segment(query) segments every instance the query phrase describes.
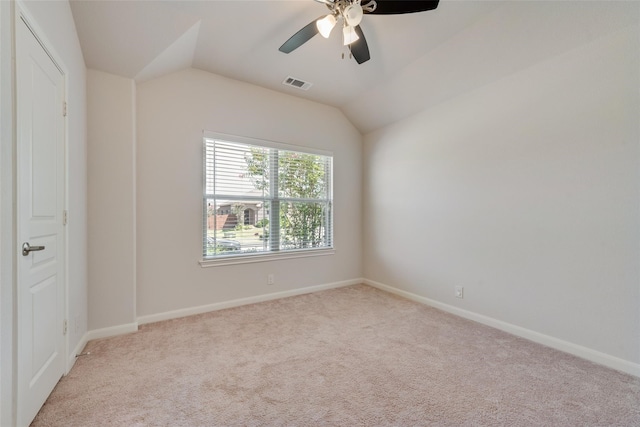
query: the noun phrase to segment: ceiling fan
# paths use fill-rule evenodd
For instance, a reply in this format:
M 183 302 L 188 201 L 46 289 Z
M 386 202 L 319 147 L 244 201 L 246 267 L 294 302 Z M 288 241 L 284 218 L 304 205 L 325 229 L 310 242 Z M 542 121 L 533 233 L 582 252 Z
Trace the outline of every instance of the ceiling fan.
M 438 7 L 439 0 L 314 0 L 326 5 L 331 13 L 313 21 L 301 29 L 286 41 L 278 50 L 288 54 L 302 45 L 319 33 L 325 38 L 328 38 L 331 31 L 339 21 L 342 21 L 343 31 L 343 44 L 349 48 L 354 59 L 360 64 L 364 63 L 370 59 L 368 46 L 360 25 L 364 13 L 382 15 L 411 13 L 432 10 Z

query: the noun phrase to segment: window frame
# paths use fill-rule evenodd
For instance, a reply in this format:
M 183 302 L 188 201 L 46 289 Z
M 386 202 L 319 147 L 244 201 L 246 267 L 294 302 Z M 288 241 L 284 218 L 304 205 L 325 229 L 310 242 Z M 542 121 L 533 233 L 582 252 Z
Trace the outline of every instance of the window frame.
M 203 217 L 201 238 L 202 246 L 201 258 L 199 262 L 202 267 L 210 267 L 228 265 L 263 262 L 273 260 L 291 259 L 331 255 L 335 254 L 334 243 L 334 221 L 333 174 L 333 152 L 314 148 L 248 137 L 209 131 L 204 130 L 202 138 L 203 167 L 202 172 L 202 207 Z M 326 220 L 327 246 L 319 248 L 279 249 L 274 250 L 270 242 L 270 249 L 262 252 L 229 254 L 220 256 L 206 256 L 206 245 L 208 218 L 207 212 L 208 202 L 215 193 L 207 194 L 207 143 L 215 140 L 252 146 L 280 151 L 289 151 L 307 154 L 324 156 L 329 158 L 329 175 L 327 179 L 327 199 L 308 199 L 280 197 L 277 188 L 278 180 L 273 178 L 279 171 L 271 172 L 270 180 L 272 197 L 263 199 L 272 203 L 275 199 L 276 203 L 296 202 L 319 202 L 328 203 L 330 208 Z M 279 227 L 279 221 L 271 221 L 273 213 L 270 208 L 269 219 L 269 228 L 270 234 L 274 232 L 274 226 Z M 275 193 L 272 185 L 276 184 Z

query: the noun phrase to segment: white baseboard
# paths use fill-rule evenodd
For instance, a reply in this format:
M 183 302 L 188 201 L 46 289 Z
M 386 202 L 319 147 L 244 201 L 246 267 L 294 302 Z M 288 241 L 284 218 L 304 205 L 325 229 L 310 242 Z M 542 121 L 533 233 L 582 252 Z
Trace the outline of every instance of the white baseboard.
M 358 284 L 363 283 L 363 278 L 349 280 L 320 285 L 306 287 L 292 290 L 266 294 L 194 307 L 176 310 L 144 316 L 138 317 L 137 322 L 89 331 L 84 337 L 85 343 L 91 340 L 120 335 L 137 331 L 139 325 L 162 321 L 229 308 L 287 297 Z
M 131 323 L 89 331 L 86 335 L 88 341 L 96 339 L 110 337 L 130 333 L 138 331 L 138 322 Z
M 184 317 L 234 307 L 310 293 L 336 288 L 364 283 L 364 279 L 358 278 L 350 280 L 312 286 L 250 297 L 193 307 L 138 317 L 137 322 L 88 331 L 83 337 L 69 357 L 67 373 L 69 372 L 76 360 L 76 355 L 80 353 L 90 339 L 91 340 L 110 337 L 139 331 L 138 326 L 144 324 Z
M 76 355 L 80 354 L 86 345 L 88 341 L 88 333 L 85 333 L 71 353 L 68 356 L 67 367 L 65 375 L 69 373 L 75 363 L 77 359 Z
M 635 363 L 566 341 L 486 316 L 443 303 L 375 281 L 363 278 L 362 282 L 371 286 L 447 312 L 506 332 L 529 340 L 576 356 L 640 378 L 640 364 Z
M 171 311 L 143 316 L 137 318 L 137 323 L 141 325 L 160 321 L 167 320 L 229 308 L 288 297 L 316 292 L 320 291 L 363 283 L 363 279 L 359 278 L 350 280 L 306 287 L 285 291 L 266 294 L 216 303 Z

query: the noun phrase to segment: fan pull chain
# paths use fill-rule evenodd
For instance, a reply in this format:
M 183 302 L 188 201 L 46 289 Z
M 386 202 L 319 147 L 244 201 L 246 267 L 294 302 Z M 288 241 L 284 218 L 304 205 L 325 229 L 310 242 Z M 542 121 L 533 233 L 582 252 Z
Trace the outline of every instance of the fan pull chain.
M 349 54 L 349 59 L 352 59 L 353 57 L 351 50 L 351 46 L 349 45 L 348 44 Z M 345 59 L 345 54 L 343 51 L 341 55 L 342 59 Z

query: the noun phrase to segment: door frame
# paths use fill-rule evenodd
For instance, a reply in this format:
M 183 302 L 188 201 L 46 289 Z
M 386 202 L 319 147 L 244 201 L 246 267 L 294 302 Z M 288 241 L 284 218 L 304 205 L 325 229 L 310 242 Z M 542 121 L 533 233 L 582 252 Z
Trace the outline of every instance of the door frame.
M 11 365 L 11 392 L 10 407 L 4 406 L 0 408 L 1 420 L 7 419 L 6 410 L 10 410 L 9 417 L 14 425 L 17 419 L 18 398 L 17 393 L 18 369 L 17 347 L 18 337 L 18 314 L 17 309 L 19 270 L 17 264 L 19 253 L 19 247 L 18 234 L 20 222 L 17 210 L 18 193 L 17 188 L 18 171 L 17 146 L 18 141 L 17 114 L 17 94 L 14 90 L 11 103 L 12 119 L 12 148 L 11 170 L 12 186 L 11 192 L 12 210 L 12 220 L 11 229 L 7 230 L 11 237 L 12 245 L 11 259 L 12 267 L 10 272 L 11 280 L 11 299 L 14 309 L 11 315 L 12 323 L 11 328 L 12 332 L 11 343 L 13 357 Z M 15 0 L 14 5 L 11 34 L 12 62 L 11 66 L 12 82 L 14 89 L 17 75 L 15 56 L 17 51 L 17 29 L 21 19 L 26 25 L 62 74 L 64 83 L 64 100 L 69 100 L 69 90 L 68 69 L 46 34 L 21 0 Z M 69 228 L 66 224 L 62 233 L 64 258 L 63 267 L 63 315 L 68 324 L 69 313 Z M 62 170 L 64 183 L 63 192 L 63 209 L 68 212 L 69 188 L 69 114 L 63 117 L 64 135 L 63 139 L 64 163 Z M 73 364 L 69 362 L 69 355 L 70 329 L 64 336 L 62 354 L 64 361 L 64 376 L 68 373 Z
M 0 1 L 0 95 L 0 155 L 0 191 L 3 196 L 0 200 L 0 340 L 0 425 L 14 425 L 15 368 L 14 339 L 14 313 L 15 250 L 16 246 L 14 228 L 15 218 L 14 207 L 15 195 L 13 190 L 15 186 L 14 160 L 15 140 L 15 88 L 14 81 L 15 68 L 13 63 L 14 51 L 13 29 L 15 12 L 13 1 Z

